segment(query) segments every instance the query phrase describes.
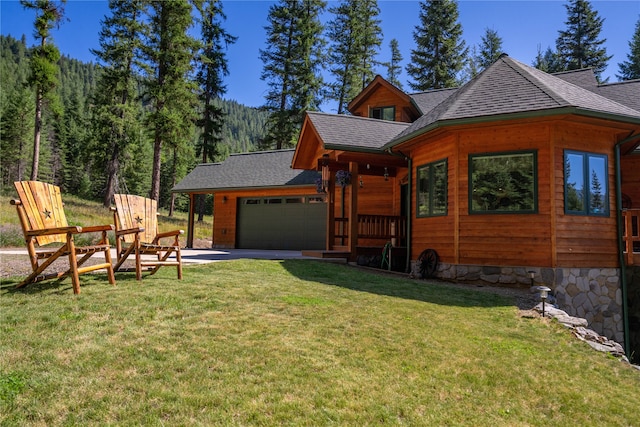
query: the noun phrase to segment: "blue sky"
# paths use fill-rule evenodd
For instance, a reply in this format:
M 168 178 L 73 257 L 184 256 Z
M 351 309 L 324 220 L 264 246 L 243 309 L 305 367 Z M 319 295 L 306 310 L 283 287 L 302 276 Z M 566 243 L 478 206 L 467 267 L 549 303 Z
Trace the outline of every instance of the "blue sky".
M 554 0 L 515 0 L 505 1 L 463 0 L 459 2 L 460 22 L 463 28 L 463 36 L 468 46 L 479 44 L 486 28 L 495 29 L 503 41 L 503 49 L 513 58 L 530 65 L 535 58 L 539 45 L 543 51 L 548 47 L 554 48 L 558 31 L 564 29 L 567 16 L 564 1 Z M 250 0 L 225 0 L 223 8 L 227 17 L 225 27 L 228 32 L 238 37 L 238 41 L 228 48 L 228 56 L 230 75 L 226 78 L 227 92 L 225 97 L 249 106 L 261 106 L 264 102 L 266 85 L 260 78 L 262 63 L 259 58 L 259 50 L 265 47 L 265 28 L 269 6 L 274 2 Z M 58 29 L 53 31 L 54 42 L 63 54 L 87 62 L 95 60 L 88 49 L 98 48 L 98 35 L 101 19 L 110 12 L 106 0 L 68 0 L 65 9 L 66 19 Z M 617 81 L 615 74 L 619 72 L 618 63 L 626 60 L 629 53 L 629 43 L 640 15 L 640 0 L 608 0 L 604 1 L 591 1 L 592 6 L 605 20 L 601 37 L 607 39 L 605 44 L 608 54 L 613 56 L 604 75 L 611 82 Z M 414 48 L 413 33 L 415 25 L 419 24 L 419 0 L 379 0 L 384 38 L 378 60 L 385 61 L 389 56 L 389 40 L 397 38 L 403 58 L 403 68 L 410 60 L 410 51 Z M 23 9 L 17 0 L 0 0 L 0 29 L 2 34 L 19 38 L 25 33 L 29 47 L 33 44 L 33 30 L 34 12 Z M 335 112 L 336 105 L 329 103 L 322 107 L 325 112 Z M 406 73 L 400 79 L 408 91 Z M 377 71 L 384 77 L 387 71 L 381 68 Z M 329 6 L 336 5 L 335 1 L 330 1 Z

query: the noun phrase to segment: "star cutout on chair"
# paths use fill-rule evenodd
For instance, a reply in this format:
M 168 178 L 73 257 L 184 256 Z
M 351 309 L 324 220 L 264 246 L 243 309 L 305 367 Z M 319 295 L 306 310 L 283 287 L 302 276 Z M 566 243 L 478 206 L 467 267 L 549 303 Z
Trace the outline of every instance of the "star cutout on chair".
M 143 222 L 143 220 L 138 214 L 135 218 L 135 220 L 137 224 L 142 224 Z
M 42 212 L 44 214 L 45 218 L 49 219 L 50 218 L 52 213 L 46 209 Z

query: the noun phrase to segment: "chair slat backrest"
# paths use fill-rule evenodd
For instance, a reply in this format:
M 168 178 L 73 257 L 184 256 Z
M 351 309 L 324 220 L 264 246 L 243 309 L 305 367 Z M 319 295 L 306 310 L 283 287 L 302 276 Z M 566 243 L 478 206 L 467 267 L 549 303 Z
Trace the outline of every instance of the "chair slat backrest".
M 22 205 L 19 207 L 24 215 L 20 215 L 22 226 L 24 231 L 35 231 L 68 226 L 67 220 L 64 211 L 59 187 L 51 184 L 37 181 L 22 181 L 13 183 L 16 189 Z M 63 234 L 56 234 L 58 235 L 37 236 L 36 241 L 40 246 L 55 242 L 66 243 L 66 236 Z
M 114 199 L 116 207 L 118 223 L 118 228 L 123 229 L 127 229 L 141 227 L 145 229 L 140 235 L 141 242 L 148 243 L 153 241 L 157 233 L 157 201 L 140 196 L 123 194 L 115 194 Z M 124 236 L 125 241 L 130 243 L 134 241 L 134 235 L 129 234 Z

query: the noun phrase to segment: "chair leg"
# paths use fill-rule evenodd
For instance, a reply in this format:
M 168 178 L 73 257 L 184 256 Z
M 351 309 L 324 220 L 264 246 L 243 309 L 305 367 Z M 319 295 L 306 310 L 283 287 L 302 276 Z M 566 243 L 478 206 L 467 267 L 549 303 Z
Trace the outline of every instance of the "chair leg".
M 78 270 L 76 253 L 75 252 L 75 247 L 72 235 L 67 235 L 67 242 L 69 253 L 69 260 L 71 276 L 74 294 L 80 294 L 80 284 Z
M 136 248 L 135 252 L 136 268 L 136 278 L 138 281 L 142 280 L 142 270 L 141 259 L 140 248 Z
M 179 246 L 176 252 L 176 259 L 178 263 L 177 267 L 178 275 L 178 279 L 181 280 L 182 280 L 183 276 L 182 273 L 182 269 L 181 254 Z
M 112 262 L 112 259 L 110 251 L 110 247 L 107 247 L 105 251 L 105 258 L 106 262 L 110 265 L 107 268 L 108 280 L 110 284 L 115 285 L 115 279 L 114 270 Z

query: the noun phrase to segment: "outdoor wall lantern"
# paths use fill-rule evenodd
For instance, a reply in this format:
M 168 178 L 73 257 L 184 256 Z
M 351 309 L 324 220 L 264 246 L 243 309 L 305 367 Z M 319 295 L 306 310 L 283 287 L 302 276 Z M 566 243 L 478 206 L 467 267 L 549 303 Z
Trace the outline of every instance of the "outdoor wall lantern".
M 324 153 L 322 157 L 321 181 L 321 188 L 322 192 L 326 192 L 329 186 L 329 174 L 330 176 L 329 167 L 329 154 Z
M 534 284 L 535 272 L 536 271 L 530 270 L 528 272 L 530 278 L 531 286 L 532 288 Z
M 540 293 L 540 297 L 542 301 L 542 316 L 545 317 L 545 303 L 548 296 L 548 292 L 552 290 L 548 287 L 544 286 L 540 286 L 537 288 Z
M 223 196 L 222 199 L 222 203 L 224 204 L 226 203 L 228 199 L 227 196 Z
M 384 180 L 387 181 L 388 181 L 389 175 L 387 167 L 384 167 Z
M 363 179 L 361 175 L 359 177 L 359 184 L 360 188 L 363 188 Z

